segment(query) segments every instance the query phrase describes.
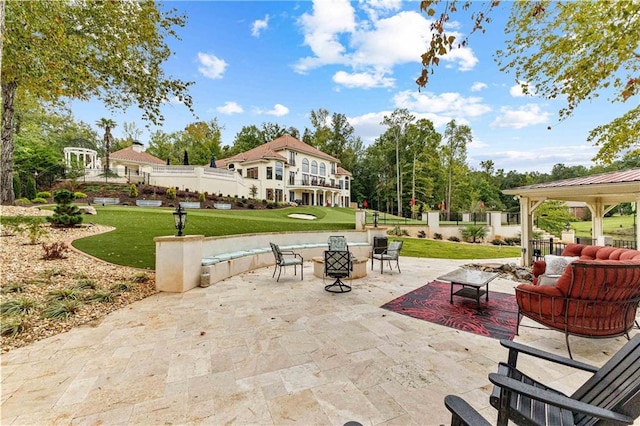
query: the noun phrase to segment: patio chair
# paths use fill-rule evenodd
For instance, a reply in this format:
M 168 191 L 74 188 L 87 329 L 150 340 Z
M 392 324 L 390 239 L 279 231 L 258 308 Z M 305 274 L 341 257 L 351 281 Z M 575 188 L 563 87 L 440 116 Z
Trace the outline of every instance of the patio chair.
M 333 283 L 325 286 L 325 290 L 334 293 L 342 293 L 351 291 L 351 286 L 345 283 L 340 279 L 350 277 L 351 265 L 351 261 L 350 252 L 343 250 L 329 250 L 325 252 L 325 268 L 324 275 L 336 279 Z
M 508 364 L 500 363 L 499 372 L 489 374 L 490 381 L 496 385 L 490 399 L 491 405 L 498 409 L 498 425 L 507 425 L 509 420 L 518 425 L 573 425 L 618 424 L 631 425 L 640 415 L 640 333 L 623 346 L 612 358 L 599 368 L 564 357 L 502 339 L 501 344 L 509 349 Z M 569 397 L 526 376 L 516 369 L 517 358 L 520 353 L 593 373 L 591 377 Z M 485 426 L 491 424 L 459 396 L 447 395 L 444 400 L 446 408 L 452 413 L 451 426 Z
M 398 271 L 401 272 L 399 265 L 399 254 L 401 250 L 403 245 L 403 241 L 392 241 L 389 245 L 386 250 L 378 254 L 374 253 L 372 255 L 372 263 L 374 258 L 380 261 L 381 273 L 383 273 L 383 266 L 385 261 L 387 261 L 390 269 L 394 270 L 390 262 L 395 260 Z
M 634 419 L 640 416 L 640 334 L 637 334 L 600 368 L 510 341 L 502 340 L 501 344 L 509 349 L 508 362 L 499 364 L 498 373 L 490 373 L 489 380 L 495 385 L 490 400 L 491 405 L 498 409 L 498 425 L 507 425 L 509 420 L 519 425 L 588 425 L 605 423 L 610 424 L 634 424 Z M 519 353 L 525 354 L 548 361 L 593 373 L 594 374 L 572 394 L 568 396 L 537 381 L 519 371 L 516 365 Z
M 296 253 L 292 250 L 281 250 L 277 244 L 269 242 L 274 255 L 276 263 L 274 268 L 274 272 L 272 277 L 275 277 L 276 270 L 278 270 L 278 276 L 277 280 L 278 283 L 283 267 L 294 265 L 294 275 L 297 275 L 297 265 L 301 265 L 301 280 L 303 280 L 303 258 L 300 254 Z
M 348 244 L 345 236 L 330 236 L 328 239 L 328 250 L 333 251 L 348 251 Z
M 388 247 L 388 238 L 386 237 L 374 237 L 373 239 L 373 243 L 371 261 L 371 270 L 373 270 L 374 263 L 374 259 L 373 255 L 380 254 L 384 252 L 385 252 Z

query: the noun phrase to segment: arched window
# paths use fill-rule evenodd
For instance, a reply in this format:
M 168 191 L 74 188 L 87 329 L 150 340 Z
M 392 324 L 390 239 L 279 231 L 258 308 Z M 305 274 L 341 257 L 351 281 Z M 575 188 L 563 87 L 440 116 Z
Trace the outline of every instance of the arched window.
M 275 179 L 278 180 L 282 181 L 283 179 L 283 163 L 278 161 L 277 163 L 276 161 L 275 172 Z
M 321 162 L 320 165 L 319 169 L 320 171 L 320 176 L 326 176 L 326 166 L 324 162 Z
M 318 173 L 318 164 L 314 159 L 311 164 L 311 174 L 317 175 Z
M 308 159 L 304 158 L 302 161 L 302 171 L 308 173 L 309 171 L 309 163 Z

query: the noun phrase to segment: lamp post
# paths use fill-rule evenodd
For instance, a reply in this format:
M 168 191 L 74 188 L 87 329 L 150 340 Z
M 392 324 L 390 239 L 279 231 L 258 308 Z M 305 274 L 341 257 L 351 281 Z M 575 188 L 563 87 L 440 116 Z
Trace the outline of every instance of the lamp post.
M 373 214 L 374 223 L 374 227 L 377 228 L 378 226 L 378 219 L 379 213 L 378 211 L 374 211 Z
M 175 227 L 178 231 L 177 236 L 183 236 L 182 230 L 186 227 L 186 220 L 187 212 L 183 209 L 181 205 L 179 205 L 173 213 L 174 220 L 175 224 Z
M 565 225 L 565 229 L 567 232 L 571 230 L 571 225 L 569 221 L 567 221 Z

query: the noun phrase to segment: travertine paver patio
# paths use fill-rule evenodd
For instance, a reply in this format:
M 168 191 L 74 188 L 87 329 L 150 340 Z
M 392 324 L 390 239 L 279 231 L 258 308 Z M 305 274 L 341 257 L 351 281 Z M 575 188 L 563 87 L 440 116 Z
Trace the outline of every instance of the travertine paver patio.
M 198 288 L 183 294 L 157 294 L 109 315 L 103 320 L 2 355 L 2 410 L 0 422 L 4 425 L 61 424 L 258 424 L 341 425 L 352 419 L 366 425 L 445 425 L 451 420 L 442 402 L 445 394 L 460 394 L 493 422 L 496 414 L 487 401 L 491 386 L 486 376 L 507 356 L 497 340 L 447 328 L 380 309 L 380 305 L 414 289 L 468 261 L 402 258 L 400 262 L 402 273 L 370 271 L 368 277 L 353 281 L 353 291 L 345 294 L 325 293 L 323 280 L 313 276 L 311 263 L 306 263 L 304 282 L 287 270 L 277 284 L 271 276 L 272 268 L 250 272 L 205 288 Z M 623 338 L 589 340 L 572 337 L 572 348 L 577 359 L 601 366 L 627 340 Z M 584 374 L 556 366 L 548 367 L 540 361 L 521 362 L 536 377 L 569 392 L 584 380 Z M 515 340 L 566 355 L 563 334 L 526 327 Z M 515 283 L 498 277 L 491 285 L 490 290 L 512 293 Z

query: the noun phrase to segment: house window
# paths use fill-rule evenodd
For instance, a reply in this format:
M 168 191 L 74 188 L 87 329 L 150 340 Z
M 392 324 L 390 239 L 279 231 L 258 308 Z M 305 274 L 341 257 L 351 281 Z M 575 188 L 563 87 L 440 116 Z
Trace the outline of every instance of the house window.
M 283 163 L 281 162 L 276 162 L 275 171 L 275 179 L 278 180 L 282 181 L 283 179 Z
M 294 191 L 289 191 L 289 202 L 294 202 L 295 198 L 295 194 Z
M 339 180 L 339 188 L 342 189 L 343 189 L 343 181 L 341 180 Z
M 273 168 L 271 167 L 267 167 L 266 170 L 266 178 L 270 180 L 273 179 Z
M 319 167 L 320 175 L 321 176 L 326 176 L 326 166 L 324 162 L 322 162 Z
M 311 174 L 317 175 L 318 173 L 318 164 L 314 159 L 311 164 Z
M 336 165 L 335 163 L 331 163 L 331 173 L 334 174 L 336 173 Z
M 295 152 L 291 151 L 289 153 L 289 164 L 293 166 L 297 165 L 296 164 L 295 159 Z
M 252 167 L 254 168 L 250 168 L 246 169 L 246 177 L 252 179 L 258 179 L 258 168 L 256 167 Z
M 309 171 L 309 163 L 308 159 L 304 158 L 302 161 L 302 171 L 306 173 L 310 172 Z
M 303 174 L 302 177 L 302 184 L 305 185 L 309 185 L 309 175 L 307 174 Z
M 345 179 L 345 190 L 349 190 L 349 179 L 347 176 Z
M 288 184 L 291 185 L 295 185 L 295 172 L 291 171 L 289 173 L 289 179 Z

